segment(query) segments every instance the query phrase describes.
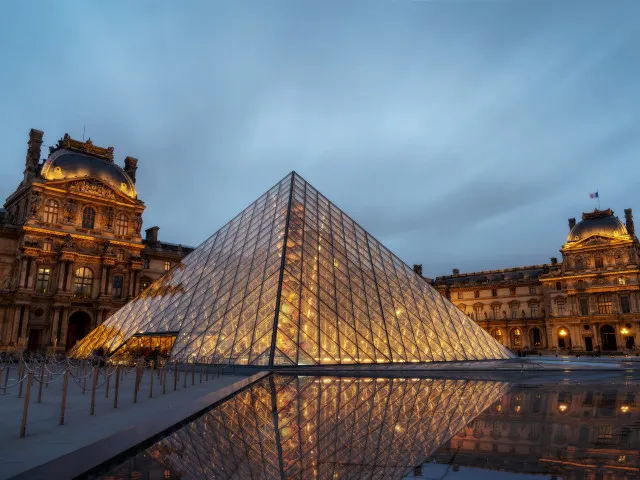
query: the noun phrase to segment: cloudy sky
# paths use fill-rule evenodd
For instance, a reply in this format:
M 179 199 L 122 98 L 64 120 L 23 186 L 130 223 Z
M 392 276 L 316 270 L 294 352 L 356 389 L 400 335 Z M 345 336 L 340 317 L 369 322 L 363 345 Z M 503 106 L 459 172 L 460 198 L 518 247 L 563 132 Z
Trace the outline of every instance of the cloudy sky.
M 0 19 L 0 166 L 0 196 L 6 198 L 21 180 L 29 128 L 45 130 L 45 145 L 53 145 L 65 132 L 82 139 L 83 127 L 96 145 L 113 146 L 120 165 L 127 154 L 139 158 L 138 195 L 146 204 L 145 227 L 158 224 L 162 240 L 196 246 L 291 170 L 295 170 L 408 263 L 423 263 L 425 276 L 443 275 L 456 268 L 466 271 L 542 263 L 557 255 L 567 232 L 567 219 L 597 207 L 588 194 L 599 188 L 603 208 L 611 207 L 622 218 L 624 208 L 634 207 L 640 215 L 638 184 L 640 152 L 640 1 L 489 0 L 413 1 L 239 1 L 165 2 L 157 0 L 129 2 L 4 2 Z

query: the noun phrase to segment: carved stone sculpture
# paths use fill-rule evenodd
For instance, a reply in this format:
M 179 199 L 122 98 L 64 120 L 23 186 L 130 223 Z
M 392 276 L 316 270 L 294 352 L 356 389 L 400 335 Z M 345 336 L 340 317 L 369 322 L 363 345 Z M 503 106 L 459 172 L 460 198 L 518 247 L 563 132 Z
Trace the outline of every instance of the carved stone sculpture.
M 136 213 L 134 217 L 133 222 L 134 228 L 136 235 L 139 235 L 141 230 L 142 224 L 143 223 L 141 214 L 140 213 Z
M 39 211 L 42 204 L 42 200 L 41 196 L 37 193 L 33 192 L 35 193 L 31 193 L 30 202 L 30 216 L 32 217 L 36 217 Z

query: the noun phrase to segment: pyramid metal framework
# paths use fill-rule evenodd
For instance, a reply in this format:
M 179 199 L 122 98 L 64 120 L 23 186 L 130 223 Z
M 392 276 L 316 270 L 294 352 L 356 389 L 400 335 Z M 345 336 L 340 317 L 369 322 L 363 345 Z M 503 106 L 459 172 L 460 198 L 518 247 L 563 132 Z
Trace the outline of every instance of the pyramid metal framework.
M 502 397 L 510 387 L 504 382 L 439 379 L 312 377 L 294 377 L 270 375 L 223 402 L 210 411 L 150 447 L 128 463 L 111 472 L 112 478 L 120 478 L 117 474 L 140 470 L 140 465 L 160 465 L 159 471 L 168 470 L 177 478 L 188 479 L 216 478 L 223 479 L 337 479 L 402 479 L 411 473 L 412 466 L 420 465 L 441 446 Z
M 86 357 L 99 346 L 110 354 L 136 335 L 176 335 L 170 355 L 174 360 L 268 366 L 357 364 L 478 360 L 511 358 L 512 354 L 450 302 L 445 299 L 409 267 L 296 173 L 292 172 L 229 222 L 171 270 L 93 331 L 74 348 L 72 355 Z

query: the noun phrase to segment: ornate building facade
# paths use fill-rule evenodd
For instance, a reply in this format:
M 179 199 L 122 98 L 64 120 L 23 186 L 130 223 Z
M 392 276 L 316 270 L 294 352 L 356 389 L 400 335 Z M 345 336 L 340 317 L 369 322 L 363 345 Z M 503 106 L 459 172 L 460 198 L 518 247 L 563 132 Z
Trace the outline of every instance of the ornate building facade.
M 114 162 L 113 147 L 103 148 L 93 145 L 90 139 L 85 142 L 76 141 L 66 135 L 50 151 L 47 159 L 40 161 L 43 131 L 30 130 L 23 180 L 0 210 L 0 351 L 65 351 L 165 272 L 193 249 L 158 241 L 158 227 L 147 228 L 145 238 L 141 238 L 142 216 L 146 205 L 137 197 L 136 184 L 137 159 L 126 156 L 123 169 Z
M 562 261 L 552 258 L 549 264 L 461 274 L 455 268 L 452 275 L 438 277 L 432 282 L 440 292 L 492 334 L 492 336 L 511 349 L 550 350 L 572 351 L 633 352 L 638 343 L 640 326 L 640 245 L 636 236 L 631 209 L 625 209 L 625 224 L 610 209 L 585 213 L 577 224 L 575 218 L 569 219 L 569 234 L 561 249 Z

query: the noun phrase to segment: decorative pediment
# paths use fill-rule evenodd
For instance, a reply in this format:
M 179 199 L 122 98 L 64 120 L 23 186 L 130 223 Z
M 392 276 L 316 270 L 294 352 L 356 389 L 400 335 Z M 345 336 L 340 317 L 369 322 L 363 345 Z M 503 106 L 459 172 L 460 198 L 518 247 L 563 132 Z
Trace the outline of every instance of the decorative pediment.
M 585 247 L 600 247 L 607 246 L 612 247 L 628 243 L 628 239 L 618 238 L 614 238 L 597 235 L 594 235 L 566 246 L 563 249 L 564 251 L 581 249 Z
M 116 192 L 110 187 L 96 179 L 88 179 L 84 180 L 70 182 L 67 188 L 70 193 L 79 193 L 110 199 L 116 199 Z

